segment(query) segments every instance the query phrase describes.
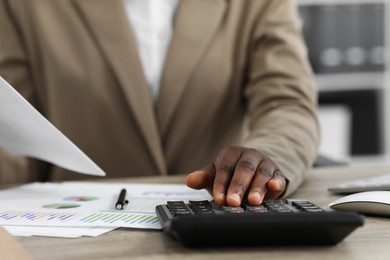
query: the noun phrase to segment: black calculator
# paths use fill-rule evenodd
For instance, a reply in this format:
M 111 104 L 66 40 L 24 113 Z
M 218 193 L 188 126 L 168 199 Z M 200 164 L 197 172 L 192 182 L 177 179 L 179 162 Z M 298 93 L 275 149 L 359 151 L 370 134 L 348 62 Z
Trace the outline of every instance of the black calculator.
M 307 200 L 286 199 L 282 200 L 265 200 L 261 206 L 251 206 L 244 202 L 240 207 L 219 206 L 212 201 L 169 201 L 164 205 L 157 205 L 156 213 L 162 225 L 164 232 L 185 246 L 190 247 L 253 246 L 292 245 L 335 245 L 341 241 L 354 230 L 364 224 L 364 217 L 354 212 L 327 211 Z

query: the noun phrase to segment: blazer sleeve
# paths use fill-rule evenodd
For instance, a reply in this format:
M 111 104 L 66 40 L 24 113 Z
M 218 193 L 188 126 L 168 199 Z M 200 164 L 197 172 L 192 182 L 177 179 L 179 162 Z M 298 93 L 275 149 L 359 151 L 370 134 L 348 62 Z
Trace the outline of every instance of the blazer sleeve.
M 301 33 L 301 27 L 294 1 L 286 0 L 271 0 L 268 9 L 260 15 L 253 31 L 253 36 L 250 49 L 250 63 L 244 93 L 247 103 L 249 118 L 249 133 L 244 142 L 244 146 L 258 149 L 272 158 L 278 165 L 289 182 L 284 196 L 289 195 L 297 189 L 310 169 L 316 156 L 319 140 L 319 132 L 316 112 L 317 97 L 311 69 L 308 63 L 307 52 Z
M 5 79 L 32 104 L 36 105 L 33 93 L 32 78 L 30 77 L 29 64 L 22 40 L 21 30 L 17 25 L 17 19 L 9 4 L 13 1 L 0 0 L 0 75 Z M 0 147 L 0 184 L 8 184 L 21 183 L 35 181 L 39 181 L 43 178 L 45 169 L 47 169 L 48 165 L 40 161 L 26 158 L 13 156 L 9 154 Z

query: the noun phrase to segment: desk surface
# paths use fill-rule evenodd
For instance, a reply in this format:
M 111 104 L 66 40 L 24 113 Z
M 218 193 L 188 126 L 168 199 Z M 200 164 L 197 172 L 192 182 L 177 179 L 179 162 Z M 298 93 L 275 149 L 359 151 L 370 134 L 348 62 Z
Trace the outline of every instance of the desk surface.
M 168 238 L 160 231 L 124 229 L 119 229 L 95 238 L 82 238 L 72 239 L 39 237 L 17 238 L 32 256 L 36 259 L 111 259 L 116 258 L 159 259 L 163 258 L 172 259 L 238 259 L 242 258 L 259 259 L 341 259 L 390 259 L 390 219 L 382 218 L 366 217 L 365 225 L 354 232 L 338 245 L 329 247 L 306 246 L 292 247 L 268 247 L 246 248 L 212 249 L 191 249 L 185 248 Z M 390 172 L 390 167 L 371 167 L 369 168 L 325 168 L 313 170 L 299 191 L 294 194 L 292 198 L 304 198 L 326 208 L 328 203 L 339 197 L 327 192 L 327 187 L 336 183 L 363 177 L 376 175 Z M 184 183 L 184 177 L 156 177 L 148 178 L 125 179 L 126 182 L 175 183 Z

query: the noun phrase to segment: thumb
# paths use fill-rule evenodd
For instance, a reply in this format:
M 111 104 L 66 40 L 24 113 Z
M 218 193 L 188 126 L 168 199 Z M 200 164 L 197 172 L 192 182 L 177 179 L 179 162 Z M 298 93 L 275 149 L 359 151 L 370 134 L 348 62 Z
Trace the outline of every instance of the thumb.
M 186 178 L 186 185 L 191 188 L 196 189 L 201 189 L 206 188 L 207 185 L 208 187 L 208 182 L 207 173 L 203 170 L 197 170 L 199 171 L 195 171 L 188 174 Z
M 210 192 L 212 193 L 213 185 L 214 184 L 215 172 L 211 169 L 213 169 L 212 165 L 201 170 L 199 170 L 189 173 L 186 178 L 186 185 L 191 188 L 196 189 L 206 189 Z

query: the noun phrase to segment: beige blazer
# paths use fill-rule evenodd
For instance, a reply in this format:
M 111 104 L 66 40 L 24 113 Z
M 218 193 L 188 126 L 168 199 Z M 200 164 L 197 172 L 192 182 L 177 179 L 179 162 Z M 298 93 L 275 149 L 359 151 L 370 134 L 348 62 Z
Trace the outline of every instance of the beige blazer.
M 221 148 L 231 145 L 242 145 L 259 149 L 275 160 L 289 180 L 289 193 L 297 188 L 315 159 L 318 142 L 318 133 L 316 117 L 316 94 L 300 30 L 300 23 L 292 0 L 182 0 L 175 19 L 173 36 L 164 67 L 158 99 L 154 105 L 144 76 L 131 26 L 125 12 L 123 0 L 0 0 L 0 75 L 4 77 L 55 125 L 107 172 L 108 177 L 121 177 L 143 175 L 183 174 L 202 167 L 214 160 Z M 0 158 L 0 183 L 23 182 L 37 180 L 50 174 L 53 180 L 85 178 L 90 176 L 71 173 L 63 169 L 23 158 L 15 158 L 2 151 Z M 243 126 L 248 126 L 243 136 Z

